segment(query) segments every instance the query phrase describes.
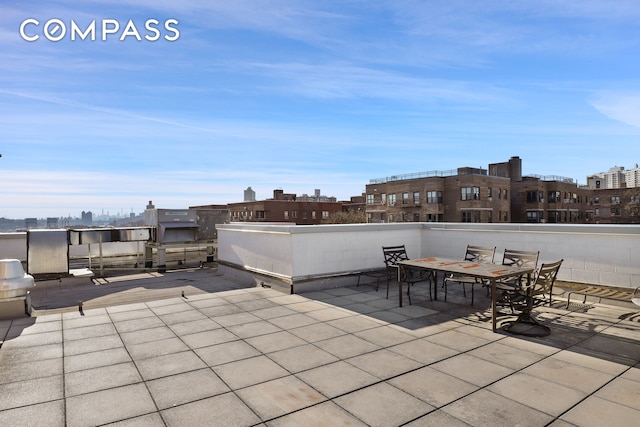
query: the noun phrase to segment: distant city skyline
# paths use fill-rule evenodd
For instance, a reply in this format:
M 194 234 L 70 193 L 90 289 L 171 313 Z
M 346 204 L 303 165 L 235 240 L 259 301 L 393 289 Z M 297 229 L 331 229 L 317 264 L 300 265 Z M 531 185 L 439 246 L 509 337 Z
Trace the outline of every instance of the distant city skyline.
M 269 197 L 275 187 L 297 194 L 312 193 L 316 187 L 341 201 L 362 193 L 371 178 L 417 172 L 482 166 L 521 156 L 524 174 L 567 176 L 584 185 L 587 176 L 615 165 L 637 163 L 640 151 L 640 74 L 637 33 L 640 8 L 635 0 L 472 2 L 459 0 L 350 2 L 293 0 L 266 3 L 259 0 L 177 2 L 105 0 L 87 2 L 35 0 L 0 4 L 0 217 L 13 218 L 79 215 L 81 211 L 140 212 L 149 200 L 163 208 L 242 202 L 244 189 L 251 185 L 258 199 Z

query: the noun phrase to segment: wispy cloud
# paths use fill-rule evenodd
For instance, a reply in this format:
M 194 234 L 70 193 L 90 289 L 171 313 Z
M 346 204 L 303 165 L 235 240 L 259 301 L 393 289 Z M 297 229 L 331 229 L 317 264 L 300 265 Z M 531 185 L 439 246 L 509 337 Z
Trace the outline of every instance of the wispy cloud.
M 634 127 L 640 128 L 640 91 L 608 91 L 596 93 L 590 101 L 591 105 L 602 114 L 607 117 Z

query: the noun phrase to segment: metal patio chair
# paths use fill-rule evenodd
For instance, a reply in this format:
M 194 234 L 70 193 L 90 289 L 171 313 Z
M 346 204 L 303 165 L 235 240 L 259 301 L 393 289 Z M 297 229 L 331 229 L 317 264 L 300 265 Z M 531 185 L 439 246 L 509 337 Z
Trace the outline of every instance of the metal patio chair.
M 468 245 L 465 253 L 464 260 L 479 263 L 493 263 L 496 247 L 485 247 Z M 480 279 L 474 277 L 461 275 L 462 274 L 447 274 L 443 280 L 443 285 L 445 292 L 445 302 L 447 299 L 447 291 L 449 283 L 457 283 L 462 284 L 463 294 L 466 299 L 466 284 L 471 284 L 471 305 L 474 305 L 474 285 L 476 284 L 485 285 Z
M 386 268 L 386 277 L 387 287 L 386 298 L 389 299 L 389 292 L 390 282 L 398 280 L 398 267 L 397 263 L 401 261 L 407 261 L 410 259 L 407 254 L 406 249 L 404 245 L 397 245 L 395 246 L 383 246 L 382 249 L 384 257 L 384 261 Z M 429 296 L 431 301 L 432 299 L 431 289 L 432 273 L 424 270 L 408 268 L 404 270 L 406 274 L 403 279 L 403 283 L 407 283 L 407 293 L 410 305 L 411 301 L 410 289 L 413 284 L 424 281 L 429 281 Z
M 546 301 L 545 295 L 551 292 L 563 259 L 550 263 L 543 263 L 538 271 L 534 280 L 530 283 L 526 283 L 520 288 L 514 288 L 513 293 L 510 299 L 513 305 L 518 305 L 521 312 L 515 321 L 506 322 L 502 324 L 503 329 L 509 332 L 522 335 L 533 336 L 544 336 L 550 334 L 551 330 L 548 326 L 543 325 L 532 317 L 532 311 L 533 307 L 543 305 Z

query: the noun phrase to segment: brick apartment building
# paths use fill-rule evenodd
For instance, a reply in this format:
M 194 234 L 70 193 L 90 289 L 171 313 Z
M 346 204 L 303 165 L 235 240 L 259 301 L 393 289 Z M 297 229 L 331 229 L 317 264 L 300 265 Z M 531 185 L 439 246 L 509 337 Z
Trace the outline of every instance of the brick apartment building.
M 366 214 L 369 222 L 403 222 L 410 221 L 443 222 L 566 223 L 618 223 L 640 222 L 638 211 L 640 196 L 640 188 L 631 189 L 599 190 L 577 185 L 572 179 L 558 176 L 522 176 L 522 160 L 515 155 L 506 162 L 490 164 L 488 170 L 466 167 L 451 171 L 440 171 L 403 175 L 371 180 L 366 187 Z
M 313 197 L 305 195 L 299 196 L 276 189 L 273 194 L 273 198 L 259 201 L 248 201 L 228 204 L 232 222 L 290 222 L 299 225 L 307 225 L 320 224 L 333 214 L 343 211 L 343 204 L 332 197 L 321 196 L 318 189 Z

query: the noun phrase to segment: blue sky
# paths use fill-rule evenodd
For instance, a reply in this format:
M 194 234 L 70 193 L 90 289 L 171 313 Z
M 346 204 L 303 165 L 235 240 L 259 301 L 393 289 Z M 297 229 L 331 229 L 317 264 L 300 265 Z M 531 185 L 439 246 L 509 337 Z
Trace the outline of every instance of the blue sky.
M 0 217 L 79 216 L 81 211 L 140 213 L 150 199 L 160 209 L 242 201 L 243 190 L 251 185 L 259 199 L 270 198 L 275 188 L 298 194 L 315 192 L 343 199 L 362 193 L 370 179 L 416 172 L 481 166 L 521 156 L 524 174 L 561 175 L 585 184 L 586 176 L 617 166 L 633 167 L 640 159 L 640 6 L 636 0 L 435 1 L 425 0 L 360 1 L 268 0 L 160 0 L 0 1 Z M 59 41 L 48 41 L 43 30 L 50 19 L 61 19 L 68 33 Z M 95 19 L 97 40 L 70 40 L 72 20 L 83 31 Z M 101 41 L 103 20 L 117 20 L 121 30 Z M 146 20 L 158 19 L 159 40 L 147 41 Z M 164 21 L 177 19 L 178 40 L 168 42 Z M 21 23 L 32 17 L 40 23 L 25 25 L 26 37 L 40 36 L 37 41 L 25 41 L 20 34 Z M 130 19 L 143 40 L 138 41 L 132 33 L 120 40 Z

